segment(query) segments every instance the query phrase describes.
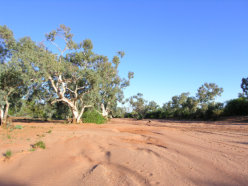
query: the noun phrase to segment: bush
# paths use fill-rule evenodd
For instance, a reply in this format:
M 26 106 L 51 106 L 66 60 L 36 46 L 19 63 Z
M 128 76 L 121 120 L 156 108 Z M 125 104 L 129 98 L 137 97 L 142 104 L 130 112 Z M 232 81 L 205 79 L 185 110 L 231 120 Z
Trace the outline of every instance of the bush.
M 100 113 L 95 110 L 94 110 L 90 109 L 92 110 L 88 110 L 83 114 L 82 119 L 83 117 L 83 123 L 92 123 L 101 124 L 106 123 L 107 119 L 100 114 Z
M 38 142 L 33 145 L 32 145 L 34 149 L 39 148 L 45 149 L 46 147 L 45 143 L 42 141 L 40 141 Z
M 228 116 L 235 116 L 244 115 L 248 115 L 248 99 L 243 97 L 240 98 L 234 99 L 233 99 L 227 102 L 227 106 L 226 104 L 224 111 L 224 114 Z
M 129 113 L 127 111 L 124 115 L 124 118 L 134 118 L 134 117 L 133 113 Z
M 162 119 L 163 117 L 163 113 L 161 109 L 156 109 L 158 110 L 148 112 L 146 113 L 145 118 L 150 119 Z
M 5 158 L 9 159 L 12 155 L 12 152 L 9 150 L 7 150 L 6 153 L 4 153 Z

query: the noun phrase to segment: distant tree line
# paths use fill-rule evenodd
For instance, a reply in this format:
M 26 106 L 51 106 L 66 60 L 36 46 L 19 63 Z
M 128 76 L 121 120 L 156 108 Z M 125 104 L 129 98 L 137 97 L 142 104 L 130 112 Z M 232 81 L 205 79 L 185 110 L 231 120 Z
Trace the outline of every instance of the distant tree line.
M 215 83 L 206 83 L 201 86 L 197 91 L 196 96 L 192 96 L 188 93 L 182 93 L 179 95 L 171 97 L 171 101 L 164 103 L 161 108 L 156 102 L 152 101 L 149 102 L 143 98 L 143 96 L 140 92 L 136 95 L 129 98 L 129 102 L 132 108 L 132 112 L 127 113 L 123 111 L 120 117 L 126 117 L 140 119 L 148 118 L 151 119 L 188 119 L 192 120 L 196 119 L 205 120 L 214 120 L 224 116 L 241 116 L 248 115 L 248 78 L 242 80 L 241 86 L 243 93 L 239 95 L 239 98 L 234 99 L 230 100 L 225 103 L 216 102 L 216 97 L 221 95 L 223 92 L 223 88 L 218 87 Z

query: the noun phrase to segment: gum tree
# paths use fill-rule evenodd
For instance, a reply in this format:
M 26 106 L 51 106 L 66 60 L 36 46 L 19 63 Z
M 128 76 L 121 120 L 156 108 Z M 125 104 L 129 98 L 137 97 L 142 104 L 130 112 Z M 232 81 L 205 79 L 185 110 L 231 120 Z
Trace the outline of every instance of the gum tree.
M 124 52 L 119 51 L 121 52 L 116 53 L 119 55 L 114 56 L 112 60 L 113 61 L 108 61 L 107 57 L 102 56 L 98 56 L 98 60 L 102 61 L 98 64 L 98 68 L 97 70 L 100 77 L 99 86 L 99 92 L 98 103 L 97 107 L 101 107 L 101 113 L 104 117 L 108 117 L 111 111 L 112 112 L 117 106 L 117 102 L 122 102 L 123 98 L 123 89 L 128 86 L 129 86 L 130 82 L 130 79 L 133 78 L 133 72 L 129 72 L 128 75 L 128 79 L 121 78 L 118 74 L 118 69 L 120 62 L 120 58 L 124 57 Z
M 10 92 L 4 88 L 6 85 L 6 83 L 4 79 L 4 75 L 6 75 L 6 69 L 7 63 L 11 58 L 12 54 L 15 49 L 15 44 L 16 44 L 15 40 L 13 36 L 13 32 L 7 28 L 7 26 L 3 25 L 5 26 L 0 26 L 0 124 L 6 123 L 7 116 L 8 112 L 9 105 L 7 97 L 11 94 L 12 91 Z
M 93 59 L 94 55 L 92 51 L 93 46 L 90 40 L 85 40 L 80 43 L 76 43 L 72 40 L 73 36 L 70 32 L 70 28 L 63 25 L 60 25 L 59 29 L 53 31 L 46 35 L 46 40 L 56 48 L 60 52 L 49 59 L 50 64 L 45 65 L 37 61 L 35 65 L 37 66 L 39 70 L 44 74 L 44 78 L 48 81 L 51 89 L 50 93 L 54 94 L 52 103 L 61 102 L 67 105 L 70 109 L 73 116 L 73 123 L 80 123 L 82 115 L 84 112 L 85 108 L 93 106 L 93 99 L 92 95 L 96 89 L 98 79 L 98 75 L 94 69 L 96 64 Z M 65 44 L 62 49 L 56 42 L 59 37 Z
M 214 101 L 217 96 L 221 96 L 221 95 L 223 92 L 223 88 L 217 87 L 219 86 L 214 83 L 204 83 L 198 90 L 196 97 L 197 97 L 200 103 L 207 104 L 213 101 Z
M 14 38 L 12 31 L 5 26 L 0 26 L 0 124 L 6 125 L 9 108 L 10 104 L 17 103 L 22 97 L 26 91 L 26 83 L 27 77 L 25 73 L 25 69 L 14 56 L 19 52 L 20 48 L 20 44 L 22 41 L 17 42 Z
M 13 64 L 9 64 L 5 65 L 1 65 L 2 71 L 1 69 L 0 78 L 0 104 L 3 106 L 1 112 L 1 123 L 6 125 L 7 119 L 9 108 L 11 103 L 14 103 L 21 99 L 22 96 L 25 89 L 25 83 L 24 79 L 20 70 L 16 68 Z
M 107 111 L 108 106 L 113 104 L 116 100 L 118 93 L 121 93 L 121 89 L 128 85 L 129 81 L 126 81 L 119 78 L 117 67 L 117 56 L 115 56 L 113 61 L 109 62 L 106 56 L 94 54 L 92 50 L 93 46 L 91 40 L 87 39 L 79 43 L 75 43 L 69 28 L 61 24 L 60 27 L 46 35 L 46 41 L 57 49 L 58 53 L 54 54 L 46 49 L 48 48 L 40 46 L 40 55 L 35 61 L 33 65 L 33 70 L 40 74 L 41 79 L 49 85 L 49 94 L 52 95 L 52 103 L 61 102 L 65 104 L 70 108 L 73 118 L 73 123 L 80 123 L 82 115 L 86 108 L 98 105 L 104 105 Z M 59 45 L 63 40 L 64 46 Z
M 133 74 L 129 73 L 129 80 L 121 79 L 118 74 L 119 57 L 115 56 L 111 62 L 105 56 L 92 53 L 93 45 L 91 41 L 87 39 L 79 43 L 75 43 L 69 28 L 61 24 L 60 27 L 47 34 L 44 42 L 37 44 L 27 37 L 23 38 L 12 46 L 10 41 L 14 40 L 12 32 L 1 27 L 0 57 L 2 65 L 6 66 L 6 71 L 2 72 L 2 81 L 6 83 L 4 74 L 13 75 L 12 79 L 21 77 L 22 83 L 27 85 L 29 90 L 26 97 L 31 97 L 35 92 L 43 90 L 40 102 L 62 103 L 68 106 L 72 114 L 74 123 L 80 123 L 82 115 L 86 108 L 101 105 L 104 111 L 108 110 L 116 104 L 117 100 L 121 100 L 122 89 L 129 85 L 129 81 Z M 9 60 L 16 63 L 14 70 L 17 70 L 17 74 L 21 72 L 18 76 L 5 65 Z M 17 87 L 21 88 L 19 78 L 14 81 L 10 81 L 11 86 L 16 86 L 13 82 L 18 82 Z M 1 84 L 1 91 L 6 90 L 6 85 Z M 123 56 L 124 53 L 118 52 L 119 56 Z M 2 108 L 3 105 L 2 98 L 0 103 Z M 1 96 L 6 95 L 1 93 Z
M 147 106 L 147 99 L 146 101 L 143 97 L 143 94 L 141 93 L 137 93 L 137 95 L 135 95 L 129 98 L 129 102 L 132 107 L 137 119 L 144 119 L 144 118 L 146 114 L 148 109 Z

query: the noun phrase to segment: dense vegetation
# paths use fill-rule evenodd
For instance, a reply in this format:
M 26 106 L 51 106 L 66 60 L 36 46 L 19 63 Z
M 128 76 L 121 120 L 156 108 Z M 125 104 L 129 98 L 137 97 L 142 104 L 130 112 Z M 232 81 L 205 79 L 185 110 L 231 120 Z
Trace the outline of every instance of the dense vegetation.
M 93 52 L 93 45 L 90 39 L 86 39 L 79 43 L 73 42 L 73 35 L 68 27 L 60 24 L 60 27 L 47 34 L 46 34 L 44 42 L 37 44 L 28 37 L 17 40 L 13 37 L 13 32 L 5 26 L 0 26 L 0 124 L 7 124 L 7 115 L 16 116 L 22 116 L 34 118 L 52 119 L 66 119 L 70 118 L 73 123 L 89 122 L 100 123 L 104 123 L 108 117 L 130 117 L 140 119 L 146 118 L 185 119 L 216 119 L 221 116 L 248 115 L 248 78 L 243 78 L 241 84 L 242 94 L 236 99 L 231 100 L 225 103 L 219 103 L 215 101 L 217 96 L 221 96 L 223 89 L 212 83 L 206 83 L 199 88 L 195 96 L 185 93 L 172 97 L 170 101 L 166 103 L 161 107 L 154 101 L 149 102 L 143 98 L 143 94 L 139 93 L 124 101 L 123 89 L 129 85 L 130 81 L 133 77 L 133 73 L 129 72 L 127 79 L 121 78 L 118 72 L 120 61 L 124 55 L 124 51 L 118 51 L 111 61 L 106 56 L 97 54 Z M 119 107 L 117 103 L 125 103 L 129 103 L 132 108 L 132 112 L 126 112 L 125 108 Z
M 219 118 L 223 116 L 243 116 L 248 115 L 248 103 L 247 90 L 247 86 L 243 85 L 244 80 L 243 78 L 241 86 L 244 92 L 244 93 L 239 95 L 239 98 L 234 99 L 230 100 L 225 103 L 215 102 L 216 97 L 221 95 L 223 89 L 218 87 L 215 83 L 206 83 L 199 88 L 197 92 L 195 98 L 188 93 L 183 93 L 177 96 L 173 96 L 172 99 L 161 107 L 153 101 L 148 102 L 144 99 L 142 94 L 138 93 L 138 94 L 128 99 L 133 109 L 132 113 L 127 113 L 122 117 L 128 117 L 140 119 L 146 118 L 155 119 L 187 119 L 214 120 Z
M 94 109 L 90 109 L 85 112 L 84 113 L 82 117 L 83 117 L 83 122 L 86 123 L 94 123 L 99 124 L 106 123 L 107 121 L 107 119 L 103 116 L 98 111 Z

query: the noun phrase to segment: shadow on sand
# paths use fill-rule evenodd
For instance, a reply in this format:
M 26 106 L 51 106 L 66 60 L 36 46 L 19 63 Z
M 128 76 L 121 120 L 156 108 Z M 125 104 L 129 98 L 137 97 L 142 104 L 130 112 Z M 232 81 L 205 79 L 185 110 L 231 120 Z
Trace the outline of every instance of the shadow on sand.
M 10 181 L 6 182 L 8 181 L 4 181 L 0 180 L 0 186 L 28 186 L 25 184 L 18 183 L 16 182 Z

